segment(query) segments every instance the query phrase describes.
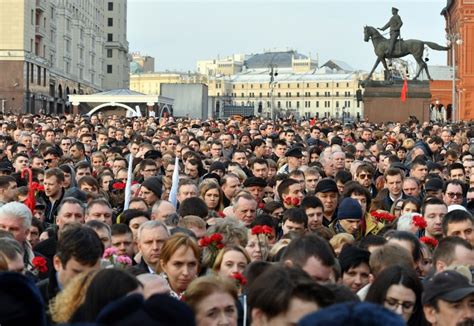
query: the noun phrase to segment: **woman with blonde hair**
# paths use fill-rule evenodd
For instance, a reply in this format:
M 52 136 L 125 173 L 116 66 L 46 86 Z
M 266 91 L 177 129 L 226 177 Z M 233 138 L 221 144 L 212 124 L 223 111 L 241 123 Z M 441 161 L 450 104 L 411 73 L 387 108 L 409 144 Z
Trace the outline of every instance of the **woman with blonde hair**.
M 235 282 L 229 279 L 223 278 L 219 278 L 215 276 L 205 276 L 196 279 L 189 285 L 186 294 L 185 301 L 191 308 L 195 314 L 197 326 L 213 326 L 222 325 L 237 326 L 237 317 L 238 319 L 237 305 L 238 291 Z
M 91 163 L 93 171 L 95 174 L 94 175 L 98 173 L 98 170 L 102 167 L 103 167 L 106 162 L 106 158 L 104 154 L 100 151 L 96 151 L 91 154 Z
M 243 247 L 235 245 L 222 248 L 217 255 L 212 268 L 215 274 L 222 278 L 222 277 L 226 277 L 231 278 L 233 274 L 238 273 L 242 274 L 248 265 L 251 261 L 251 258 Z
M 354 236 L 348 233 L 341 233 L 334 235 L 329 241 L 329 242 L 334 251 L 337 257 L 340 253 L 345 245 L 352 245 L 355 241 L 355 240 Z
M 87 290 L 92 280 L 98 271 L 95 270 L 84 273 L 82 273 L 73 278 L 70 282 L 53 300 L 50 305 L 50 311 L 52 319 L 55 323 L 68 323 L 77 309 L 84 301 Z
M 204 179 L 201 183 L 199 187 L 199 191 L 201 199 L 203 199 L 207 206 L 210 211 L 220 212 L 224 209 L 223 204 L 223 193 L 218 183 L 213 179 Z
M 177 233 L 166 240 L 161 250 L 160 257 L 160 261 L 157 268 L 157 273 L 161 273 L 167 280 L 171 289 L 170 294 L 176 298 L 181 299 L 188 286 L 191 282 L 198 274 L 200 266 L 200 248 L 193 238 L 181 233 Z

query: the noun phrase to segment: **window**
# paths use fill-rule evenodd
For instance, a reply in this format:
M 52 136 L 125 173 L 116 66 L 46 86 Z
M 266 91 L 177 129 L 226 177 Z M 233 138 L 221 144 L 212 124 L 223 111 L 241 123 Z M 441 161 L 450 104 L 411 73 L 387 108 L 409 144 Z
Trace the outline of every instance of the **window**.
M 112 67 L 112 65 L 107 65 L 107 73 L 111 74 L 113 70 Z
M 113 11 L 113 2 L 108 2 L 108 11 Z
M 37 66 L 37 84 L 40 85 L 41 85 L 41 78 L 42 70 L 40 66 Z
M 107 36 L 107 40 L 108 42 L 112 42 L 113 40 L 113 34 L 112 33 L 108 33 Z
M 46 86 L 46 68 L 44 68 L 43 71 L 43 86 Z
M 79 70 L 79 78 L 82 79 L 83 79 L 83 70 L 81 67 Z
M 108 58 L 112 58 L 113 56 L 113 50 L 111 49 L 107 49 L 107 56 Z
M 70 31 L 71 29 L 71 23 L 70 19 L 66 19 L 66 27 L 67 31 Z
M 113 18 L 108 18 L 107 25 L 108 26 L 110 27 L 113 26 Z
M 66 51 L 69 52 L 71 51 L 71 44 L 70 40 L 66 40 Z
M 319 108 L 319 101 L 316 101 L 316 108 Z
M 70 63 L 68 62 L 67 61 L 65 67 L 66 65 L 66 73 L 70 73 Z

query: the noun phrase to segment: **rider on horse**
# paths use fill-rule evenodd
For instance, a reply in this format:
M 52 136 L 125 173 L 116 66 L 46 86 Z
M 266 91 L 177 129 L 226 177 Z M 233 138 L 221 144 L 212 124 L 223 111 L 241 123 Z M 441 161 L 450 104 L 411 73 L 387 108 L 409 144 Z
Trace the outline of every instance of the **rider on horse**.
M 386 25 L 378 29 L 383 31 L 389 28 L 390 28 L 390 41 L 389 48 L 386 53 L 387 56 L 389 56 L 393 53 L 395 43 L 397 39 L 400 35 L 400 29 L 403 24 L 402 20 L 398 14 L 398 9 L 394 7 L 392 7 L 392 16 L 389 21 Z

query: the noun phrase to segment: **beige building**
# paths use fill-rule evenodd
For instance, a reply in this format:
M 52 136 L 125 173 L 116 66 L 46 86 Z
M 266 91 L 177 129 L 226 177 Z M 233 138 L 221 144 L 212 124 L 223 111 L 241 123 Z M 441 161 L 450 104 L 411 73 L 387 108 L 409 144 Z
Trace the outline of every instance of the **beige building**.
M 171 72 L 158 72 L 154 73 L 130 74 L 130 88 L 131 90 L 145 94 L 154 95 L 160 95 L 161 84 L 196 84 L 198 83 L 207 84 L 207 77 L 202 75 L 193 73 Z
M 107 90 L 116 89 L 129 88 L 130 64 L 131 59 L 128 53 L 129 49 L 127 38 L 127 0 L 105 0 L 106 7 L 104 11 L 105 17 L 105 38 L 105 77 L 102 87 Z
M 0 0 L 0 72 L 0 98 L 3 110 L 7 112 L 30 112 L 61 113 L 70 111 L 70 104 L 67 100 L 68 94 L 91 94 L 103 89 L 109 80 L 106 76 L 107 68 L 105 59 L 106 51 L 105 43 L 112 48 L 107 40 L 106 27 L 106 12 L 111 1 L 81 0 Z M 126 1 L 119 14 L 124 16 L 119 40 L 125 40 L 126 48 Z M 127 87 L 128 73 L 128 59 L 122 56 L 123 60 L 127 59 L 120 75 L 121 87 Z M 117 7 L 120 2 L 113 0 L 113 6 Z M 108 26 L 108 32 L 115 26 Z
M 276 51 L 252 55 L 242 62 L 242 69 L 236 73 L 211 76 L 208 84 L 210 101 L 214 113 L 219 112 L 218 116 L 224 116 L 223 107 L 228 106 L 254 106 L 254 112 L 259 115 L 270 116 L 273 107 L 274 112 L 282 116 L 290 114 L 296 114 L 307 117 L 340 117 L 344 116 L 351 119 L 363 118 L 363 103 L 357 100 L 356 95 L 359 88 L 359 81 L 366 77 L 367 73 L 355 70 L 343 62 L 331 60 L 319 67 L 317 61 L 291 50 L 289 51 Z M 274 77 L 272 82 L 270 75 L 273 67 Z

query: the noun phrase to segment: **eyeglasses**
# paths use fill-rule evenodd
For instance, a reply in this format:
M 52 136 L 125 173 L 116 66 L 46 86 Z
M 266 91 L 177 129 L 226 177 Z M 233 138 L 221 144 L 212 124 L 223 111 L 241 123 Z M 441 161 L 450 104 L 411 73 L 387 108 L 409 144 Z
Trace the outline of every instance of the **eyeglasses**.
M 463 196 L 463 194 L 461 193 L 447 193 L 448 197 L 452 199 L 452 198 L 456 197 L 457 198 L 462 198 Z
M 372 175 L 370 174 L 359 174 L 358 178 L 363 179 L 367 179 L 365 178 L 370 179 L 372 178 Z
M 416 303 L 407 301 L 401 301 L 403 302 L 390 298 L 389 298 L 384 301 L 390 310 L 397 310 L 399 306 L 401 306 L 403 311 L 405 312 L 409 312 L 412 311 Z

